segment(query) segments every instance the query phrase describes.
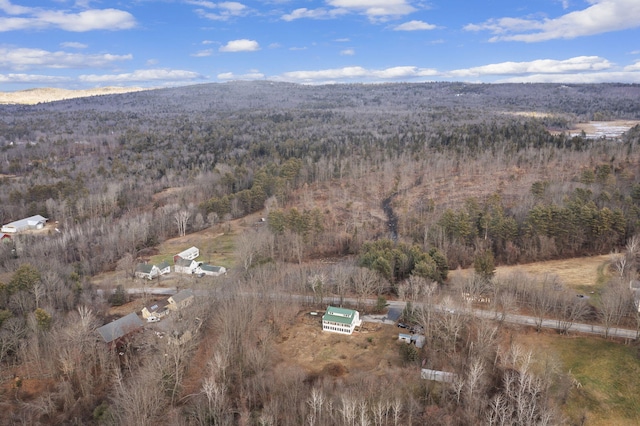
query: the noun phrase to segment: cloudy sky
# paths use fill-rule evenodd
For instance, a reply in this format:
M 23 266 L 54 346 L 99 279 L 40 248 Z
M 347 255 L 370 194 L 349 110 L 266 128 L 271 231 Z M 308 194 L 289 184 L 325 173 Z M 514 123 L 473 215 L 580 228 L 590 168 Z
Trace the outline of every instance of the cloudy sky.
M 248 1 L 170 0 L 0 0 L 0 92 L 42 87 L 81 88 L 108 86 L 159 87 L 236 80 L 267 80 L 314 84 L 324 83 L 454 81 L 479 82 L 617 82 L 640 83 L 640 0 L 270 0 Z

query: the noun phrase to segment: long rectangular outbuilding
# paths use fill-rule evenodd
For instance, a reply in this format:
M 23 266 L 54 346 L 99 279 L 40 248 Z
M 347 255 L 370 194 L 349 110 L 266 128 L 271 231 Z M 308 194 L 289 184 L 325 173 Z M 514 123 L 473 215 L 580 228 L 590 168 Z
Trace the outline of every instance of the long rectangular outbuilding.
M 40 215 L 36 215 L 16 221 L 3 225 L 0 232 L 7 233 L 16 233 L 31 229 L 43 229 L 48 219 Z

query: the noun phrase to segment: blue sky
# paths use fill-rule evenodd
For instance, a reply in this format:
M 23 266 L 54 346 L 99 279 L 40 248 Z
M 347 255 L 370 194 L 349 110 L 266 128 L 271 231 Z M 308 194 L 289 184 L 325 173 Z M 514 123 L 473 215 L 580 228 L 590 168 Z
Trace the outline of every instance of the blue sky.
M 546 82 L 579 83 L 615 82 L 640 83 L 640 0 L 277 0 L 253 1 L 163 0 L 0 0 L 0 92 L 42 87 L 56 87 L 72 89 L 111 86 L 161 87 L 238 80 L 270 80 L 310 84 L 445 81 L 488 82 Z

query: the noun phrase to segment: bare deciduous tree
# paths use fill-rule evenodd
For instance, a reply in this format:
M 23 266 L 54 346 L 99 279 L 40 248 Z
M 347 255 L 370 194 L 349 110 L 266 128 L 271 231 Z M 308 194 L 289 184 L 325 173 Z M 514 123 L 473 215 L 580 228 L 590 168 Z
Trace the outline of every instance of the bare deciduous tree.
M 375 292 L 379 291 L 380 288 L 381 278 L 378 273 L 367 268 L 360 267 L 355 269 L 351 278 L 357 297 L 357 306 L 360 307 L 363 299 Z
M 133 279 L 135 275 L 136 263 L 136 259 L 131 253 L 127 252 L 117 263 L 116 270 L 124 272 L 127 277 Z
M 185 236 L 186 232 L 188 221 L 191 215 L 191 213 L 187 210 L 183 209 L 174 213 L 174 219 L 178 228 L 178 232 L 179 236 Z
M 567 334 L 572 325 L 584 318 L 588 311 L 588 307 L 586 303 L 583 299 L 567 293 L 558 296 L 556 313 L 558 318 L 558 327 L 562 334 Z
M 119 374 L 116 379 L 115 394 L 112 399 L 113 403 L 111 413 L 117 423 L 120 424 L 155 425 L 162 417 L 162 413 L 167 409 L 167 401 L 165 400 L 163 392 L 158 390 L 163 388 L 162 383 L 162 377 L 153 367 L 135 372 L 137 373 L 127 381 Z
M 631 298 L 628 290 L 625 284 L 618 279 L 611 279 L 601 294 L 601 301 L 599 315 L 602 324 L 605 330 L 605 338 L 609 337 L 609 333 L 612 327 L 617 326 L 622 318 L 626 313 L 628 307 L 628 303 Z
M 536 288 L 532 289 L 531 299 L 533 314 L 534 312 L 536 330 L 541 331 L 543 321 L 548 318 L 554 310 L 556 303 L 556 289 L 559 285 L 556 276 L 545 276 L 542 283 Z

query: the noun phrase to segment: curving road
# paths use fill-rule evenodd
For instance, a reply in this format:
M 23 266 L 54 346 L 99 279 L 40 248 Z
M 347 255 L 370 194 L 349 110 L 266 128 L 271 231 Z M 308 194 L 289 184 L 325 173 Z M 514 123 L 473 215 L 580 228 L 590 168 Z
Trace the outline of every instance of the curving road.
M 454 310 L 441 305 L 434 305 L 433 310 L 437 312 L 443 312 L 458 313 L 491 320 L 502 321 L 507 323 L 535 327 L 539 321 L 537 317 L 517 314 L 509 314 L 503 315 L 499 312 L 489 310 L 465 308 Z M 640 333 L 636 330 L 616 327 L 612 327 L 607 331 L 604 326 L 582 323 L 572 323 L 568 331 L 633 340 L 638 339 Z M 407 302 L 401 301 L 388 301 L 389 312 L 385 315 L 362 315 L 362 321 L 375 322 L 387 324 L 394 324 L 406 306 Z M 170 296 L 177 292 L 177 288 L 149 288 L 131 288 L 126 291 L 130 294 L 149 294 Z M 286 299 L 307 302 L 312 300 L 311 296 L 288 294 L 274 294 L 267 295 L 271 299 Z M 361 303 L 368 305 L 375 305 L 378 299 L 368 299 L 344 298 L 343 302 L 354 305 Z M 541 324 L 542 328 L 561 330 L 562 328 L 556 319 L 544 319 Z M 335 304 L 339 301 L 336 296 L 323 297 L 323 302 L 327 304 Z M 195 293 L 210 293 L 214 290 L 199 290 Z M 215 290 L 216 295 L 225 297 L 224 293 Z M 414 306 L 419 305 L 413 301 Z

